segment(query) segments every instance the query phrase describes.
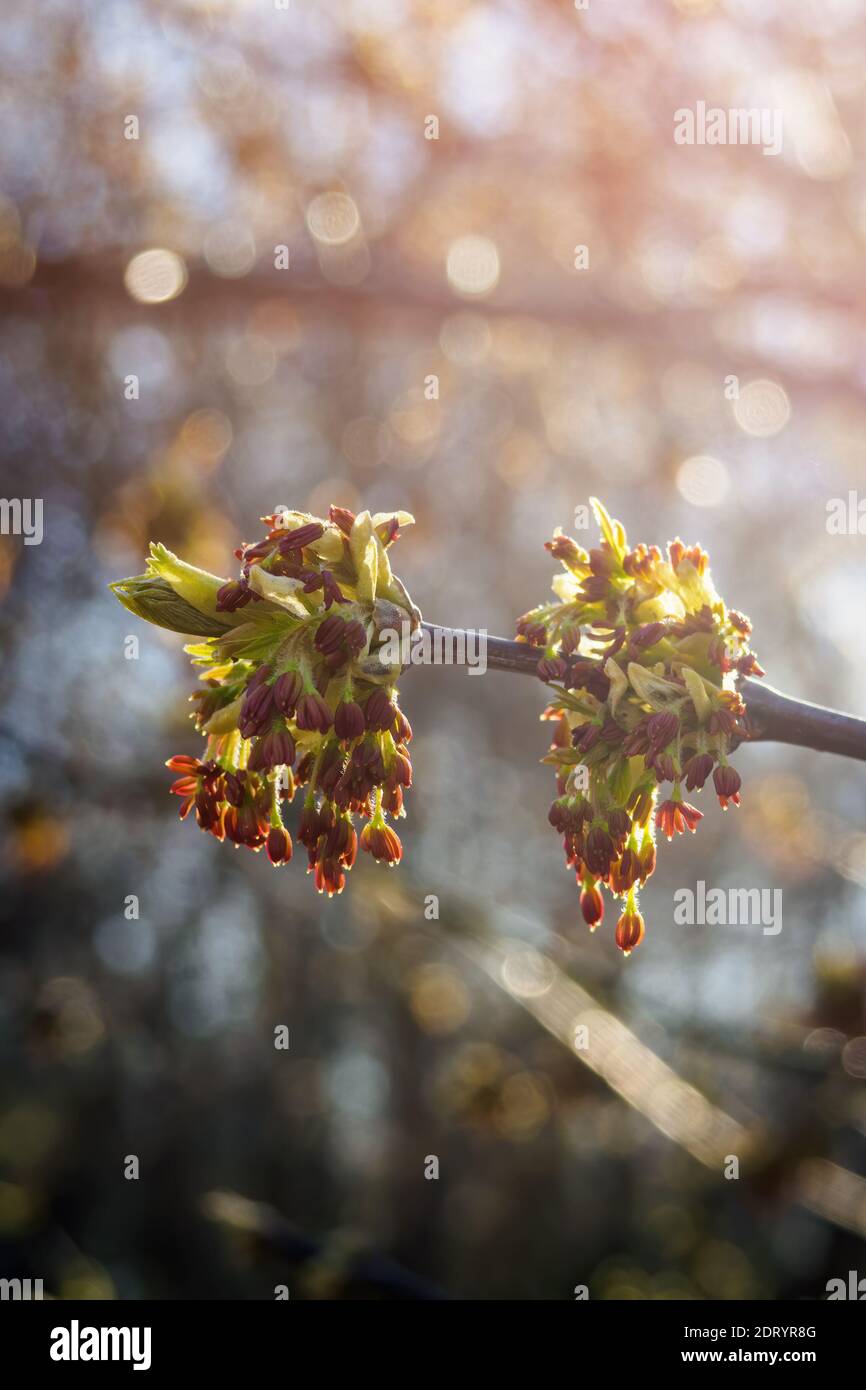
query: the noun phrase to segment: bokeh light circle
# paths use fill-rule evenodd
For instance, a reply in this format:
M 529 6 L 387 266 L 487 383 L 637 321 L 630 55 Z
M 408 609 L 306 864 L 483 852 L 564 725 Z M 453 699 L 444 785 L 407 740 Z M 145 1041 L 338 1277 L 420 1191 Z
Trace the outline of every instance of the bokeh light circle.
M 253 269 L 256 258 L 255 240 L 250 229 L 245 223 L 231 220 L 216 223 L 204 237 L 203 252 L 208 265 L 213 273 L 225 279 L 241 278 Z
M 746 384 L 741 390 L 738 398 L 734 402 L 734 414 L 738 424 L 745 433 L 755 437 L 770 437 L 779 433 L 789 421 L 791 411 L 789 399 L 783 387 L 770 379 L 757 379 Z
M 475 235 L 468 235 L 456 239 L 450 246 L 447 258 L 447 276 L 452 288 L 462 295 L 477 296 L 488 294 L 497 284 L 500 276 L 500 261 L 498 249 L 493 241 L 486 237 Z
M 720 505 L 727 495 L 730 485 L 730 479 L 726 465 L 721 461 L 710 456 L 700 455 L 688 458 L 680 466 L 677 473 L 676 482 L 677 489 L 685 500 L 695 506 L 710 508 Z
M 188 279 L 184 259 L 176 253 L 165 248 L 153 248 L 137 254 L 128 262 L 124 275 L 124 284 L 131 297 L 141 303 L 152 304 L 167 302 L 177 297 L 185 287 Z
M 309 232 L 317 242 L 329 246 L 345 245 L 356 235 L 360 228 L 360 216 L 357 206 L 352 198 L 344 193 L 331 191 L 321 194 L 314 198 L 307 208 L 306 219 Z

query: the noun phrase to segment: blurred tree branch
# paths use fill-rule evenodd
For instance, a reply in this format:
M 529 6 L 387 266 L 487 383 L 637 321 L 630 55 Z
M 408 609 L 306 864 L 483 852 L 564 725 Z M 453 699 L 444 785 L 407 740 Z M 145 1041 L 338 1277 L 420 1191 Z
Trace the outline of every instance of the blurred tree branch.
M 51 261 L 40 259 L 32 279 L 24 287 L 0 287 L 0 307 L 8 312 L 47 315 L 77 310 L 89 316 L 95 304 L 121 311 L 125 318 L 158 316 L 167 325 L 188 324 L 192 312 L 220 320 L 261 300 L 279 297 L 294 308 L 339 315 L 346 321 L 380 314 L 392 320 L 423 322 L 456 312 L 466 303 L 449 288 L 444 272 L 435 277 L 407 258 L 397 237 L 376 241 L 371 270 L 358 282 L 343 283 L 337 278 L 326 278 L 309 243 L 291 246 L 291 271 L 277 271 L 263 258 L 250 273 L 234 279 L 215 275 L 204 262 L 189 262 L 187 285 L 176 299 L 155 305 L 134 302 L 123 283 L 125 254 L 121 249 Z M 705 308 L 674 306 L 636 312 L 627 301 L 612 297 L 596 283 L 538 274 L 517 291 L 502 286 L 483 302 L 483 313 L 491 318 L 524 318 L 576 333 L 628 334 L 629 341 L 657 355 L 661 341 L 670 357 L 685 353 L 691 362 L 717 369 L 720 344 Z M 799 392 L 820 395 L 830 385 L 859 404 L 861 400 L 857 382 L 843 364 L 825 365 L 817 381 L 813 363 L 792 358 L 784 363 L 784 378 L 797 382 Z M 740 372 L 767 370 L 772 357 L 751 339 L 724 349 Z M 769 276 L 746 283 L 723 307 L 729 315 L 736 305 L 752 303 L 756 295 L 780 294 L 783 288 Z M 844 312 L 845 305 L 809 289 L 807 302 L 814 312 Z
M 435 1301 L 447 1298 L 442 1290 L 380 1252 L 366 1248 L 354 1237 L 346 1232 L 322 1241 L 297 1229 L 271 1206 L 228 1191 L 210 1191 L 201 1201 L 204 1216 L 246 1242 L 253 1253 L 264 1251 L 276 1256 L 295 1269 L 304 1295 L 321 1298 L 383 1298 L 400 1301 Z
M 622 1100 L 711 1173 L 720 1173 L 729 1154 L 737 1154 L 747 1165 L 749 1180 L 762 1201 L 795 1202 L 822 1219 L 862 1237 L 866 1232 L 866 1178 L 828 1159 L 822 1150 L 831 1148 L 830 1133 L 822 1123 L 787 1133 L 755 1111 L 736 1118 L 710 1099 L 638 1037 L 637 1032 L 548 955 L 522 939 L 497 931 L 490 916 L 479 915 L 478 905 L 456 900 L 444 916 L 452 943 L 520 1007 Z M 757 1064 L 778 1067 L 780 1060 L 765 1055 L 752 1057 Z M 585 1041 L 578 1042 L 582 1026 L 587 1030 Z

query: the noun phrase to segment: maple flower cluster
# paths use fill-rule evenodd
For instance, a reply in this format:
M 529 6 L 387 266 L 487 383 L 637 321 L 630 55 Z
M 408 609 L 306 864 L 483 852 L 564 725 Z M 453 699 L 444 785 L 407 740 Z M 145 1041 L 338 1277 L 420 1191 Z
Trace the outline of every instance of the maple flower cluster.
M 603 886 L 623 904 L 615 930 L 616 945 L 627 955 L 640 943 L 646 927 L 638 905 L 638 891 L 655 870 L 657 830 L 668 838 L 695 829 L 703 814 L 683 795 L 701 790 L 710 777 L 722 808 L 739 804 L 741 778 L 727 760 L 733 741 L 744 736 L 745 706 L 736 687 L 737 677 L 764 675 L 749 647 L 750 620 L 726 607 L 713 586 L 707 554 L 698 546 L 687 547 L 678 539 L 668 544 L 666 558 L 656 546 L 629 547 L 623 526 L 591 499 L 603 540 L 588 552 L 558 529 L 546 547 L 565 569 L 553 582 L 555 600 L 529 611 L 517 622 L 518 638 L 539 648 L 538 676 L 552 688 L 552 699 L 542 717 L 555 723 L 551 749 L 543 761 L 556 767 L 557 796 L 549 812 L 550 823 L 563 837 L 567 865 L 576 872 L 583 918 L 593 932 L 604 918 Z
M 265 853 L 276 867 L 293 857 L 293 840 L 286 822 L 288 805 L 302 792 L 295 837 L 304 847 L 319 892 L 340 894 L 360 847 L 378 861 L 394 866 L 402 857 L 402 844 L 391 822 L 404 816 L 404 794 L 412 784 L 409 723 L 399 706 L 396 682 L 400 670 L 379 655 L 381 633 L 417 627 L 421 617 L 390 565 L 389 548 L 413 518 L 407 513 L 357 514 L 332 505 L 327 520 L 284 508 L 264 518 L 266 537 L 236 549 L 240 576 L 227 582 L 183 562 L 161 545 L 152 545 L 146 573 L 111 586 L 129 610 L 154 623 L 205 639 L 184 648 L 200 671 L 193 718 L 206 743 L 201 757 L 181 753 L 169 760 L 182 819 L 193 813 L 199 827 L 219 840 Z

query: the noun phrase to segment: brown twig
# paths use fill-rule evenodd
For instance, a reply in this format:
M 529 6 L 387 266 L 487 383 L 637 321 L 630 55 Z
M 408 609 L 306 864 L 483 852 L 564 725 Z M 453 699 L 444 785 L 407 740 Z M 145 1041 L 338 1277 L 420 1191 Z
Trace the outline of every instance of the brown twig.
M 866 761 L 866 720 L 788 696 L 759 680 L 748 678 L 741 682 L 741 693 L 746 703 L 749 729 L 748 742 L 765 741 L 780 742 Z
M 747 709 L 748 742 L 780 742 L 866 761 L 866 720 L 793 698 L 754 678 L 741 680 L 740 687 Z M 530 644 L 493 636 L 486 636 L 486 661 L 489 669 L 536 676 L 541 652 Z M 466 639 L 466 632 L 425 622 L 421 625 L 435 639 L 452 645 Z

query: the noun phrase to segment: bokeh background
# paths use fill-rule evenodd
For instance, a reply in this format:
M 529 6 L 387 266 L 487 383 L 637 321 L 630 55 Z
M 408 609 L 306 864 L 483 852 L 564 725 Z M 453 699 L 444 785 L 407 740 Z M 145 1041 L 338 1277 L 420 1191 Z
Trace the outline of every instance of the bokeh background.
M 414 670 L 402 682 L 416 772 L 399 872 L 359 863 L 341 899 L 318 899 L 299 862 L 278 872 L 178 824 L 163 759 L 197 745 L 187 721 L 190 676 L 180 638 L 133 622 L 105 586 L 139 570 L 151 537 L 222 575 L 235 571 L 231 550 L 273 506 L 408 508 L 418 519 L 394 552 L 396 566 L 428 619 L 511 635 L 516 617 L 546 595 L 553 569 L 542 542 L 597 493 L 637 540 L 703 542 L 726 600 L 751 615 L 769 681 L 795 695 L 864 713 L 864 536 L 827 534 L 827 502 L 863 485 L 866 370 L 866 6 L 859 0 L 622 0 L 436 0 L 157 0 L 5 1 L 0 29 L 0 410 L 4 496 L 44 498 L 44 543 L 0 536 L 2 602 L 0 1275 L 41 1277 L 56 1297 L 267 1298 L 284 1282 L 294 1298 L 440 1291 L 457 1298 L 568 1299 L 584 1283 L 593 1298 L 812 1298 L 866 1263 L 866 834 L 863 765 L 769 744 L 739 750 L 744 805 L 724 816 L 704 793 L 701 832 L 666 849 L 643 899 L 648 938 L 624 963 L 606 927 L 590 938 L 546 814 L 551 796 L 541 686 L 519 676 Z M 784 930 L 673 925 L 673 892 L 700 879 L 713 886 L 781 888 Z M 674 145 L 673 111 L 697 103 L 782 110 L 784 150 Z M 400 1262 L 381 1285 L 352 1269 L 357 1249 Z M 572 1028 L 590 1019 L 594 1047 L 576 1052 Z M 740 1180 L 722 1177 L 726 1154 L 741 1155 Z M 273 1049 L 276 1025 L 290 1027 L 290 1051 Z M 425 895 L 440 896 L 440 920 L 425 920 Z M 140 1179 L 123 1178 L 125 1156 L 139 1156 Z

